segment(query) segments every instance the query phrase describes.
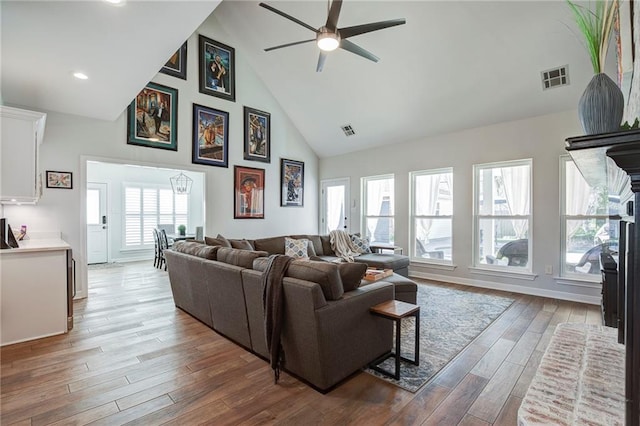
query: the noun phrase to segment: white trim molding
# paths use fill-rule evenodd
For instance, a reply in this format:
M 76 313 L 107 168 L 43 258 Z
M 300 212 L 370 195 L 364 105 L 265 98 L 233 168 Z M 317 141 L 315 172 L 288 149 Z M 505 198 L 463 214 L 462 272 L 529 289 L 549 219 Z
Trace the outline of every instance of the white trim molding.
M 472 273 L 483 275 L 501 277 L 505 278 L 518 279 L 532 281 L 537 278 L 537 274 L 533 274 L 521 272 L 512 271 L 504 270 L 498 270 L 476 267 L 469 267 L 469 271 Z
M 457 277 L 419 272 L 411 271 L 410 277 L 419 278 L 464 285 L 472 287 L 477 287 L 509 292 L 570 301 L 595 305 L 601 305 L 601 297 L 582 295 L 558 291 L 550 290 L 507 284 L 471 279 L 466 279 Z
M 453 264 L 437 263 L 433 262 L 419 261 L 412 260 L 409 267 L 414 267 L 434 269 L 450 271 L 454 271 L 457 267 L 457 265 Z

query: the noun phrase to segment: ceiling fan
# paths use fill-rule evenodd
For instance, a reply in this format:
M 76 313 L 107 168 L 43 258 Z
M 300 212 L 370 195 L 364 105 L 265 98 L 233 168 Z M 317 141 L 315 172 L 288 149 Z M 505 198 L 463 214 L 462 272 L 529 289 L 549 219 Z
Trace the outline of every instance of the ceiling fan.
M 264 49 L 268 51 L 315 41 L 320 49 L 320 53 L 316 70 L 318 72 L 322 71 L 328 52 L 332 51 L 339 47 L 350 52 L 375 62 L 380 59 L 368 51 L 355 44 L 347 39 L 354 36 L 387 28 L 399 25 L 405 24 L 407 21 L 403 18 L 365 24 L 342 28 L 337 27 L 339 17 L 342 3 L 342 0 L 333 0 L 330 5 L 327 19 L 325 25 L 317 29 L 303 22 L 292 16 L 264 3 L 258 4 L 262 7 L 296 23 L 316 33 L 316 37 L 312 39 L 293 42 Z

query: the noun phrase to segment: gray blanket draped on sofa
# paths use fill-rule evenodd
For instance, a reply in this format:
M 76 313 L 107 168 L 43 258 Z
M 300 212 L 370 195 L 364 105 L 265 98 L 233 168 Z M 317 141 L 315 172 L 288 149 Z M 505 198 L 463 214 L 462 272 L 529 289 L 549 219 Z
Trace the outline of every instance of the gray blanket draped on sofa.
M 281 368 L 284 366 L 284 354 L 282 349 L 281 340 L 282 322 L 284 307 L 283 285 L 282 282 L 289 265 L 294 259 L 288 256 L 276 254 L 269 256 L 268 265 L 263 273 L 262 282 L 265 331 L 268 351 L 270 356 L 270 363 L 271 367 L 274 371 L 274 383 L 277 384 Z

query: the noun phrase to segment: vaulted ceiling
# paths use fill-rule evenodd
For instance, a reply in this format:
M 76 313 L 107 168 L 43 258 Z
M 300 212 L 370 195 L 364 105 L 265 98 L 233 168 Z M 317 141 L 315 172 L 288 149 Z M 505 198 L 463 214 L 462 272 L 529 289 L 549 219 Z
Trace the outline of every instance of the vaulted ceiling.
M 230 45 L 251 64 L 316 153 L 323 157 L 485 125 L 573 109 L 593 72 L 565 1 L 376 1 L 344 0 L 338 27 L 405 17 L 407 24 L 354 37 L 350 40 L 381 58 L 377 64 L 340 49 L 329 54 L 322 73 L 315 72 L 319 49 L 312 42 L 265 53 L 267 47 L 313 38 L 312 31 L 258 6 L 258 2 L 225 0 L 216 8 L 218 2 L 129 1 L 117 8 L 103 2 L 44 2 L 2 1 L 2 102 L 112 120 L 121 114 L 134 96 L 214 9 L 213 17 L 230 38 L 217 40 Z M 323 26 L 327 15 L 327 1 L 264 1 L 314 27 Z M 539 72 L 568 64 L 569 86 L 543 91 Z M 70 75 L 78 67 L 93 77 L 88 81 L 76 81 Z M 339 126 L 351 124 L 357 135 L 347 138 Z M 608 72 L 615 74 L 614 61 L 610 60 Z

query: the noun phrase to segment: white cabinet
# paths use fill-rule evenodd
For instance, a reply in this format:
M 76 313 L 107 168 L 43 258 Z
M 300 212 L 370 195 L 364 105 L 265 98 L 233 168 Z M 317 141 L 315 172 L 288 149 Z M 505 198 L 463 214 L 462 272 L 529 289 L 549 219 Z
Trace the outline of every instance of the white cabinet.
M 20 242 L 21 248 L 0 250 L 0 346 L 64 333 L 68 331 L 69 317 L 69 295 L 68 244 L 60 240 L 52 241 L 27 240 Z
M 39 168 L 39 146 L 42 142 L 46 118 L 46 114 L 39 112 L 34 112 L 0 105 L 0 123 L 2 139 L 0 141 L 0 204 L 35 203 L 41 195 L 42 189 L 42 172 Z

